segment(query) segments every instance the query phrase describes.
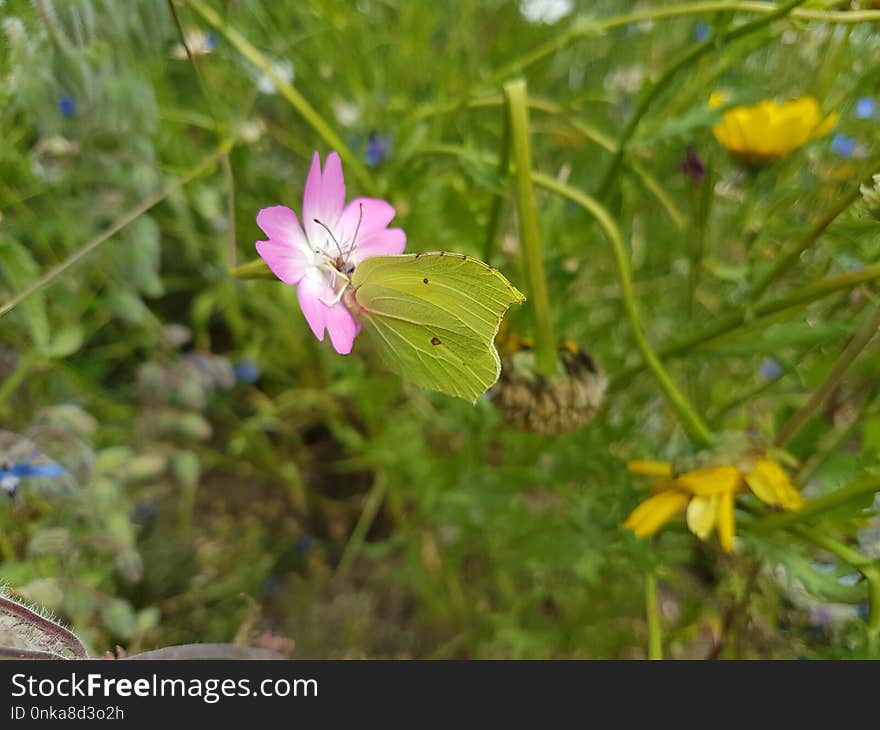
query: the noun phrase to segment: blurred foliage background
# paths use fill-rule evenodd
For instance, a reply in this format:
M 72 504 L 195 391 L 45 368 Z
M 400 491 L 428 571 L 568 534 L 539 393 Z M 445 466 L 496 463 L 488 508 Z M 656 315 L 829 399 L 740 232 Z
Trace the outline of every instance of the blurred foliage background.
M 690 3 L 546 0 L 187 2 L 173 4 L 193 58 L 188 58 L 168 3 L 159 0 L 0 0 L 0 302 L 8 302 L 88 245 L 87 256 L 3 312 L 0 321 L 0 426 L 39 441 L 63 431 L 56 458 L 77 476 L 74 489 L 22 487 L 0 506 L 0 580 L 18 595 L 55 613 L 81 636 L 93 654 L 197 642 L 232 642 L 270 648 L 294 657 L 639 658 L 647 652 L 645 575 L 658 575 L 658 613 L 667 657 L 877 657 L 876 637 L 866 627 L 868 589 L 851 565 L 785 531 L 741 532 L 730 556 L 674 521 L 656 540 L 640 541 L 621 526 L 648 486 L 626 472 L 627 459 L 686 459 L 695 451 L 642 363 L 625 317 L 615 259 L 600 227 L 570 200 L 539 190 L 538 208 L 551 303 L 558 334 L 590 352 L 611 380 L 603 410 L 585 429 L 557 436 L 520 432 L 505 424 L 488 396 L 474 406 L 412 387 L 387 372 L 366 339 L 344 358 L 309 333 L 290 286 L 231 278 L 229 266 L 253 259 L 257 210 L 282 203 L 298 210 L 311 153 L 331 151 L 321 125 L 339 136 L 357 165 L 343 159 L 349 192 L 390 199 L 412 251 L 450 250 L 490 259 L 518 286 L 524 285 L 511 183 L 497 161 L 506 134 L 501 84 L 519 75 L 529 82 L 534 169 L 579 191 L 597 192 L 619 134 L 653 84 L 685 51 L 775 6 L 760 3 Z M 733 43 L 718 42 L 675 75 L 653 100 L 629 145 L 616 187 L 603 199 L 623 232 L 648 338 L 659 351 L 738 312 L 739 322 L 719 336 L 683 348 L 665 360 L 673 376 L 714 431 L 771 442 L 879 305 L 874 276 L 768 315 L 759 308 L 830 277 L 869 271 L 880 255 L 880 225 L 857 190 L 877 166 L 880 18 L 865 2 L 812 2 Z M 789 446 L 805 496 L 817 497 L 876 473 L 880 445 L 879 352 L 869 346 Z M 743 104 L 810 95 L 840 116 L 834 132 L 759 170 L 734 161 L 711 135 L 721 113 L 706 106 L 714 89 Z M 869 495 L 816 518 L 817 528 L 871 557 L 880 556 L 880 535 Z M 802 255 L 762 293 L 753 287 L 784 255 L 806 241 Z M 510 331 L 530 335 L 529 310 L 522 306 L 508 315 Z M 279 91 L 280 77 L 314 110 L 317 123 Z M 244 38 L 272 74 L 241 52 Z M 680 167 L 690 149 L 702 170 Z

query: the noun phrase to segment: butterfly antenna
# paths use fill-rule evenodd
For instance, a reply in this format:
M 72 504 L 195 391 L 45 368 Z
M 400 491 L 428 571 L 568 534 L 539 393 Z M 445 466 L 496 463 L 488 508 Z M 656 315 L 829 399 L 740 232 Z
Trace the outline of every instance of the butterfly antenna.
M 357 238 L 364 216 L 364 207 L 363 203 L 359 203 L 359 217 L 357 225 L 353 236 L 351 241 L 351 245 L 349 249 L 348 255 L 350 256 L 354 251 L 356 247 L 357 243 Z M 348 264 L 348 257 L 346 257 L 346 264 Z
M 341 246 L 335 237 L 332 231 L 326 225 L 316 218 L 315 217 L 314 222 L 324 228 L 330 236 L 337 248 L 340 257 L 343 258 L 345 257 L 343 252 Z

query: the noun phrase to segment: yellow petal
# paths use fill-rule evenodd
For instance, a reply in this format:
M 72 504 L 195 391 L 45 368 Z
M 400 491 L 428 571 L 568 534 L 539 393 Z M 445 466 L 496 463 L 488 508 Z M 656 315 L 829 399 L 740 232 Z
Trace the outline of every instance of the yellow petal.
M 675 480 L 678 487 L 694 495 L 705 496 L 727 492 L 733 493 L 741 487 L 741 477 L 738 469 L 731 466 L 720 466 L 689 471 Z
M 837 123 L 837 115 L 833 113 L 822 119 L 819 105 L 813 97 L 807 96 L 780 104 L 773 100 L 764 100 L 753 106 L 741 106 L 730 109 L 725 113 L 720 124 L 712 128 L 717 140 L 732 154 L 752 162 L 767 162 L 778 158 L 810 141 L 826 134 Z
M 728 553 L 732 551 L 735 532 L 734 495 L 732 492 L 724 492 L 718 496 L 718 502 L 716 514 L 717 526 L 719 541 L 723 549 Z
M 698 496 L 691 499 L 688 505 L 686 515 L 687 523 L 690 530 L 701 539 L 705 540 L 711 532 L 715 525 L 717 508 L 719 499 L 718 495 L 714 495 L 704 497 Z
M 672 464 L 668 462 L 644 460 L 639 460 L 635 461 L 631 461 L 627 463 L 627 468 L 631 473 L 648 476 L 661 477 L 671 477 L 673 472 Z
M 623 526 L 634 531 L 637 537 L 643 537 L 654 534 L 661 526 L 677 513 L 684 508 L 688 501 L 688 495 L 674 491 L 666 491 L 651 497 L 636 507 L 626 520 Z
M 765 503 L 774 506 L 779 506 L 789 510 L 800 508 L 804 504 L 804 500 L 792 483 L 788 475 L 779 464 L 770 459 L 761 458 L 756 461 L 755 465 L 745 476 L 746 483 L 755 495 Z

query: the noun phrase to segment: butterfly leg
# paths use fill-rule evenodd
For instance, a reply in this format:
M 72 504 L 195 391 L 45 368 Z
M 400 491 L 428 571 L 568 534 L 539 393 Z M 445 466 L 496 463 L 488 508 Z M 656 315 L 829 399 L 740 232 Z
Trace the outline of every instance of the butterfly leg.
M 344 294 L 347 284 L 346 286 L 340 287 L 339 291 L 335 295 L 332 300 L 328 300 L 322 297 L 318 299 L 324 304 L 329 307 L 335 306 L 342 298 Z
M 338 270 L 332 263 L 328 262 L 327 266 L 335 275 L 344 281 L 344 284 L 336 291 L 332 300 L 328 300 L 322 297 L 318 299 L 328 307 L 335 306 L 342 298 L 347 287 L 350 282 L 350 278 Z

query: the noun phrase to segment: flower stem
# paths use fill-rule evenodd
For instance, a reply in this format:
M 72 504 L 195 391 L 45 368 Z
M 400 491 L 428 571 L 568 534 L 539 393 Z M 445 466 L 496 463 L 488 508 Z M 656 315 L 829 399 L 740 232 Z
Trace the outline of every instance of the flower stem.
M 645 577 L 645 598 L 648 634 L 648 659 L 653 660 L 663 660 L 661 625 L 658 607 L 656 573 L 650 570 Z
M 802 308 L 813 302 L 843 290 L 851 289 L 861 284 L 880 278 L 880 263 L 859 270 L 814 282 L 778 299 L 758 304 L 748 310 L 743 308 L 721 317 L 700 331 L 688 338 L 660 349 L 659 355 L 664 358 L 681 356 L 700 346 L 733 333 L 745 326 L 754 327 L 759 321 L 790 309 Z M 646 366 L 642 364 L 628 369 L 617 375 L 611 382 L 611 389 L 623 387 L 631 378 Z
M 880 328 L 880 306 L 873 315 L 850 341 L 835 363 L 828 375 L 819 387 L 815 390 L 807 401 L 786 423 L 781 430 L 775 442 L 776 446 L 785 447 L 791 440 L 803 427 L 807 425 L 841 381 L 848 369 L 872 340 Z
M 197 177 L 201 176 L 228 154 L 235 141 L 227 139 L 216 151 L 204 158 L 202 162 L 182 176 L 165 186 L 163 190 L 146 197 L 140 204 L 120 217 L 100 234 L 56 266 L 51 269 L 25 289 L 0 306 L 0 318 L 7 314 L 25 299 L 50 284 L 58 277 L 139 217 L 150 210 Z
M 617 141 L 587 121 L 570 115 L 572 110 L 549 100 L 529 95 L 528 106 L 530 110 L 537 111 L 561 119 L 570 129 L 609 152 L 615 152 L 617 148 Z M 623 160 L 624 165 L 628 167 L 647 191 L 655 197 L 678 229 L 683 231 L 685 224 L 685 217 L 664 187 L 645 167 L 635 159 Z M 411 118 L 411 122 L 418 121 L 431 116 L 456 111 L 463 107 L 459 104 L 446 104 L 442 105 L 427 105 L 419 109 Z M 502 95 L 481 95 L 473 98 L 466 104 L 466 108 L 476 109 L 491 108 L 506 103 Z M 419 152 L 443 151 L 443 148 L 455 149 L 455 146 L 439 145 L 429 145 L 421 148 Z
M 645 336 L 638 311 L 633 285 L 629 260 L 619 228 L 605 208 L 591 196 L 540 173 L 534 172 L 532 176 L 536 184 L 560 195 L 579 205 L 597 221 L 611 243 L 617 268 L 625 312 L 645 366 L 651 371 L 690 437 L 701 446 L 710 446 L 713 440 L 711 432 L 686 397 L 678 388 Z
M 258 258 L 237 266 L 229 270 L 230 275 L 236 278 L 245 280 L 252 279 L 262 279 L 271 280 L 277 278 L 271 271 L 268 266 L 262 258 Z
M 786 528 L 793 526 L 817 517 L 852 501 L 857 500 L 880 490 L 880 476 L 869 476 L 820 497 L 807 501 L 805 505 L 797 510 L 771 514 L 751 522 L 750 529 L 755 532 L 760 532 Z
M 526 276 L 528 283 L 528 298 L 534 318 L 535 361 L 537 370 L 545 375 L 554 375 L 557 369 L 556 340 L 546 281 L 543 252 L 537 218 L 537 212 L 531 172 L 532 166 L 526 84 L 521 79 L 506 84 L 504 88 L 510 123 L 510 138 L 515 166 L 515 176 L 520 239 Z
M 281 94 L 330 148 L 336 151 L 364 188 L 370 194 L 376 194 L 377 190 L 376 185 L 368 171 L 353 154 L 349 148 L 313 106 L 289 83 L 278 74 L 270 61 L 241 34 L 235 28 L 230 26 L 210 7 L 200 0 L 186 0 L 187 5 L 224 36 L 238 52 L 270 78 Z
M 592 197 L 549 176 L 535 171 L 530 172 L 531 181 L 536 185 L 570 200 L 578 205 L 595 218 L 612 244 L 624 306 L 637 346 L 643 358 L 643 366 L 648 368 L 653 374 L 685 429 L 694 441 L 706 447 L 712 443 L 711 432 L 684 395 L 677 387 L 645 337 L 641 324 L 633 288 L 629 261 L 620 231 L 613 219 L 604 207 Z M 421 151 L 458 156 L 474 156 L 473 152 L 456 145 L 434 145 Z M 494 158 L 490 155 L 477 155 L 479 159 L 488 161 Z
M 385 478 L 378 474 L 373 486 L 364 503 L 362 511 L 349 540 L 344 549 L 335 573 L 336 578 L 347 576 L 352 563 L 363 543 L 372 526 L 385 498 L 387 491 L 387 484 Z
M 856 550 L 815 528 L 801 524 L 787 524 L 786 529 L 791 533 L 825 550 L 860 572 L 867 582 L 869 605 L 869 614 L 867 624 L 869 633 L 874 640 L 880 635 L 880 561 L 864 556 Z M 768 517 L 751 525 L 765 525 L 769 523 Z M 773 522 L 773 527 L 783 527 L 782 522 Z
M 489 219 L 484 247 L 484 262 L 491 264 L 505 199 L 504 195 L 499 192 L 493 198 Z M 507 184 L 510 167 L 510 117 L 505 104 L 502 109 L 502 130 L 497 170 L 499 180 Z
M 723 43 L 729 43 L 759 30 L 788 13 L 806 0 L 790 0 L 767 15 L 736 27 L 723 33 L 720 38 L 711 37 L 693 47 L 672 64 L 642 97 L 630 119 L 627 123 L 620 137 L 617 148 L 599 186 L 597 196 L 601 200 L 607 198 L 619 170 L 628 143 L 653 102 L 681 70 L 689 66 L 710 51 L 716 49 Z
M 646 8 L 626 14 L 597 19 L 591 24 L 566 28 L 560 34 L 501 68 L 483 82 L 482 86 L 491 86 L 506 78 L 522 73 L 523 70 L 571 44 L 591 35 L 642 22 L 692 16 L 703 14 L 737 12 L 757 14 L 772 14 L 778 11 L 778 6 L 769 2 L 741 2 L 737 0 L 716 0 L 707 2 L 697 2 L 661 7 Z M 839 24 L 856 24 L 880 21 L 880 10 L 842 11 L 828 11 L 796 8 L 791 12 L 792 18 Z
M 797 263 L 804 252 L 813 246 L 831 224 L 856 201 L 860 198 L 859 186 L 858 185 L 837 203 L 818 223 L 804 239 L 798 241 L 779 257 L 773 267 L 760 278 L 749 291 L 745 298 L 746 301 L 756 302 L 760 298 L 770 285 L 782 276 Z

